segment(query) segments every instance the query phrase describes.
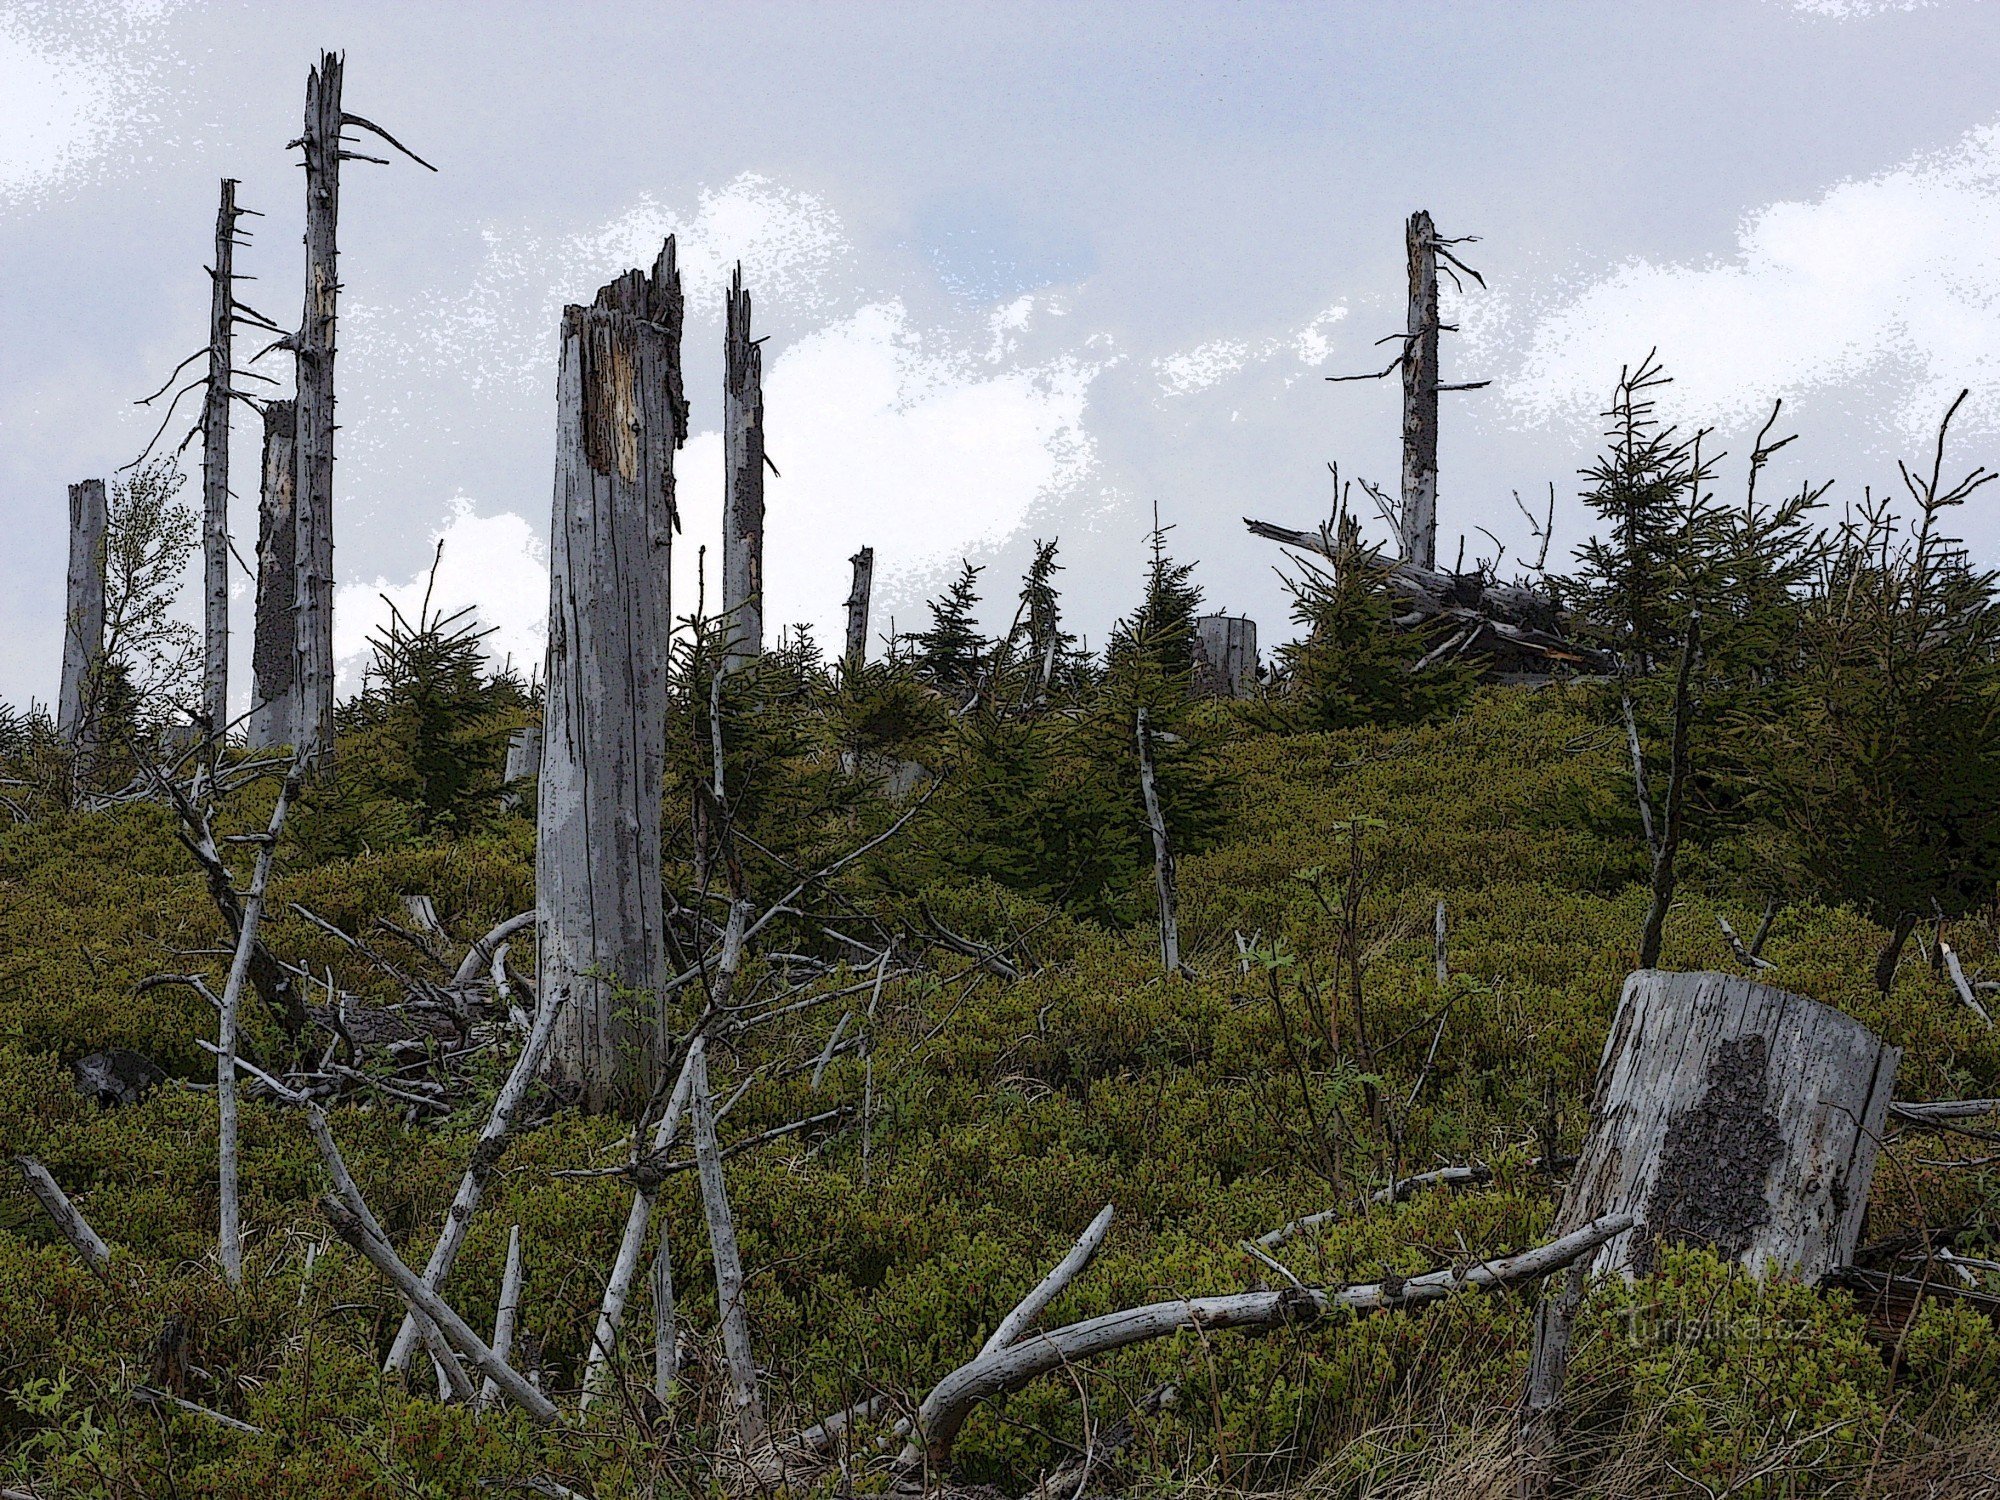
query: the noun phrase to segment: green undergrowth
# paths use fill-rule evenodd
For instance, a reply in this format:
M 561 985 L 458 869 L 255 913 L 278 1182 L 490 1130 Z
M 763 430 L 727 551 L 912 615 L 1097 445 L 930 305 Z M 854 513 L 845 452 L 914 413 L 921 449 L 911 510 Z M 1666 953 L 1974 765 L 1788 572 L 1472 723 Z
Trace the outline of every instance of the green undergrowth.
M 1105 1250 L 1047 1315 L 1065 1322 L 1145 1301 L 1258 1286 L 1271 1275 L 1236 1244 L 1308 1212 L 1345 1212 L 1279 1252 L 1297 1276 L 1320 1284 L 1413 1274 L 1534 1243 L 1560 1189 L 1536 1161 L 1576 1149 L 1609 1019 L 1638 947 L 1646 871 L 1621 734 L 1584 689 L 1484 689 L 1447 722 L 1286 736 L 1204 709 L 1218 801 L 1205 846 L 1180 861 L 1186 978 L 1161 975 L 1153 927 L 1113 918 L 1148 906 L 1150 867 L 1129 862 L 1085 910 L 949 859 L 948 798 L 839 881 L 844 901 L 1005 947 L 1030 972 L 1007 981 L 938 946 L 882 989 L 872 1062 L 843 1051 L 812 1090 L 809 1065 L 862 990 L 716 1055 L 718 1090 L 765 1070 L 724 1124 L 725 1141 L 842 1105 L 842 1123 L 734 1158 L 729 1169 L 757 1352 L 780 1425 L 802 1423 L 871 1391 L 912 1399 L 967 1356 L 1106 1202 L 1117 1208 Z M 195 991 L 147 977 L 223 967 L 221 926 L 165 812 L 144 806 L 44 819 L 0 835 L 0 1152 L 40 1158 L 115 1250 L 108 1280 L 86 1272 L 19 1190 L 0 1196 L 0 1473 L 44 1496 L 457 1497 L 546 1476 L 594 1498 L 743 1488 L 720 1454 L 723 1392 L 704 1224 L 690 1172 L 670 1175 L 659 1202 L 692 1347 L 673 1406 L 655 1408 L 635 1355 L 619 1397 L 548 1433 L 505 1411 L 477 1415 L 375 1374 L 400 1309 L 314 1209 L 323 1174 L 297 1119 L 255 1098 L 242 1117 L 246 1277 L 231 1290 L 216 1270 L 211 1012 Z M 1585 1493 L 1854 1494 L 1978 1443 L 2000 1389 L 2000 1338 L 1982 1314 L 1938 1302 L 1886 1345 L 1848 1294 L 1749 1280 L 1681 1251 L 1650 1281 L 1595 1291 L 1578 1327 L 1573 1477 Z M 1332 1496 L 1402 1493 L 1456 1472 L 1472 1492 L 1523 1376 L 1534 1302 L 1520 1296 L 1461 1297 L 1413 1314 L 1295 1326 L 1268 1337 L 1180 1334 L 1059 1374 L 979 1410 L 958 1445 L 952 1477 L 1015 1493 L 1169 1381 L 1179 1400 L 1140 1421 L 1121 1465 L 1140 1491 L 1295 1488 Z M 524 1234 L 528 1350 L 553 1392 L 572 1392 L 631 1188 L 619 1178 L 551 1175 L 621 1163 L 625 1122 L 559 1112 L 511 1141 L 447 1291 L 475 1328 L 491 1324 L 509 1225 Z M 289 909 L 296 901 L 415 969 L 425 958 L 375 920 L 404 921 L 400 896 L 427 893 L 460 947 L 533 900 L 532 828 L 510 815 L 473 832 L 326 859 L 285 858 L 267 940 L 363 1000 L 391 999 L 394 983 Z M 1851 909 L 1789 905 L 1771 928 L 1769 981 L 1847 1010 L 1904 1050 L 1899 1094 L 1927 1098 L 1994 1093 L 2000 1040 L 1956 1001 L 1920 933 L 1886 997 L 1870 980 L 1883 932 Z M 422 1263 L 501 1071 L 494 1061 L 481 1098 L 420 1126 L 391 1106 L 337 1108 L 334 1129 L 365 1195 L 408 1261 Z M 1751 845 L 1695 838 L 1665 936 L 1665 967 L 1731 968 L 1716 917 L 1754 930 L 1769 890 Z M 1868 1236 L 1983 1218 L 1992 1175 L 1938 1163 L 1975 1154 L 1930 1136 L 1884 1153 Z M 137 1106 L 103 1111 L 74 1090 L 68 1064 L 105 1046 L 142 1051 L 172 1078 Z M 1491 1185 L 1379 1207 L 1366 1198 L 1398 1174 L 1476 1160 L 1493 1169 Z M 156 1383 L 262 1428 L 255 1436 L 134 1402 L 133 1386 Z M 2000 972 L 1990 917 L 1967 917 L 1948 933 L 1973 972 Z M 252 1001 L 245 1009 L 252 1055 L 278 1057 L 283 1037 Z M 1445 903 L 1450 975 L 1435 975 L 1432 922 Z M 639 1296 L 627 1349 L 650 1348 L 650 1301 Z M 246 829 L 263 819 L 269 789 L 230 810 Z M 1340 897 L 1358 862 L 1366 889 L 1350 923 Z M 746 978 L 774 995 L 783 977 L 761 958 Z M 893 808 L 858 812 L 856 834 L 887 826 Z M 822 988 L 861 984 L 866 967 L 838 971 Z M 860 1465 L 853 1486 L 886 1489 L 885 1475 Z M 840 1488 L 831 1468 L 792 1488 Z

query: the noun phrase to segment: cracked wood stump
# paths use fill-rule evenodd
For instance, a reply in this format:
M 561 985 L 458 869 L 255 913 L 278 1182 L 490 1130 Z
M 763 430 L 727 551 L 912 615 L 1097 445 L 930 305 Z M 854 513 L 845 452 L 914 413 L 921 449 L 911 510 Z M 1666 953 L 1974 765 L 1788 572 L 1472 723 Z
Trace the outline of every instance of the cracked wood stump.
M 1631 1211 L 1641 1222 L 1597 1251 L 1592 1272 L 1646 1275 L 1670 1244 L 1705 1244 L 1759 1276 L 1781 1266 L 1815 1280 L 1849 1261 L 1857 1243 L 1900 1052 L 1838 1010 L 1766 985 L 1724 974 L 1641 970 L 1628 977 L 1601 1064 L 1588 1139 L 1557 1217 L 1556 1235 L 1607 1214 Z
M 561 324 L 557 457 L 550 562 L 551 596 L 538 798 L 538 993 L 544 1006 L 566 991 L 569 998 L 548 1056 L 551 1081 L 592 1110 L 644 1103 L 665 1037 L 659 1019 L 659 992 L 666 981 L 661 874 L 660 790 L 665 768 L 669 634 L 668 569 L 674 512 L 673 452 L 685 440 L 688 416 L 679 367 L 684 302 L 670 237 L 649 274 L 634 269 L 602 289 L 592 307 L 566 307 Z

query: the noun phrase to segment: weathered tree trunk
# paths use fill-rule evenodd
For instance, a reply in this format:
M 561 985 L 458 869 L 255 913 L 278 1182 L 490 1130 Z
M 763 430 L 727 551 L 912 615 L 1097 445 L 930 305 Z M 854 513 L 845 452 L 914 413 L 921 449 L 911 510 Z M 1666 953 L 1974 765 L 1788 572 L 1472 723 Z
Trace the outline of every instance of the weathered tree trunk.
M 87 752 L 94 736 L 96 701 L 100 693 L 104 644 L 105 574 L 108 513 L 104 480 L 91 479 L 69 486 L 70 543 L 68 565 L 64 641 L 57 721 L 59 734 L 79 752 Z
M 1689 737 L 1693 714 L 1692 679 L 1700 648 L 1700 612 L 1689 614 L 1676 684 L 1666 806 L 1658 837 L 1652 849 L 1651 894 L 1640 947 L 1640 968 L 1653 968 L 1658 962 L 1666 919 L 1677 885 L 1677 856 L 1683 830 L 1687 778 L 1689 773 Z M 1628 731 L 1638 743 L 1628 716 Z M 1635 760 L 1635 776 L 1642 762 Z M 1651 832 L 1651 818 L 1644 819 Z
M 561 327 L 557 459 L 551 549 L 551 599 L 538 805 L 539 992 L 544 1004 L 562 990 L 570 997 L 550 1052 L 550 1078 L 593 1110 L 645 1101 L 667 1037 L 657 1014 L 657 995 L 668 976 L 664 950 L 660 804 L 665 758 L 669 629 L 665 596 L 674 505 L 672 454 L 687 435 L 679 363 L 683 300 L 670 237 L 649 275 L 634 270 L 602 289 L 592 307 L 568 306 Z
M 211 326 L 205 399 L 201 424 L 203 444 L 203 499 L 204 641 L 202 705 L 208 733 L 220 735 L 229 721 L 228 702 L 229 423 L 232 379 L 233 257 L 237 211 L 235 204 L 236 179 L 223 178 L 220 185 L 215 237 L 215 262 L 212 268 Z
M 857 672 L 865 666 L 874 562 L 874 548 L 865 545 L 850 558 L 853 571 L 850 594 L 845 602 L 846 614 L 846 638 L 844 659 L 850 672 Z
M 765 462 L 761 384 L 761 346 L 751 338 L 752 298 L 743 288 L 740 263 L 727 294 L 723 433 L 726 489 L 723 522 L 723 608 L 729 645 L 725 660 L 728 670 L 736 670 L 763 650 L 763 600 L 764 474 Z
M 1204 696 L 1223 698 L 1251 697 L 1256 691 L 1258 664 L 1257 626 L 1252 619 L 1216 614 L 1196 618 L 1196 690 Z
M 1181 966 L 1177 913 L 1177 887 L 1175 867 L 1167 829 L 1158 797 L 1147 711 L 1141 707 L 1136 714 L 1136 737 L 1140 763 L 1142 796 L 1154 844 L 1160 939 L 1163 968 L 1169 974 L 1180 973 Z
M 309 75 L 302 142 L 305 157 L 307 278 L 301 326 L 293 340 L 296 363 L 295 507 L 297 584 L 295 741 L 315 776 L 332 771 L 334 745 L 334 674 L 332 620 L 332 510 L 335 416 L 334 374 L 338 288 L 336 239 L 341 152 L 343 59 L 329 51 Z
M 1408 294 L 1407 340 L 1402 364 L 1403 404 L 1401 547 L 1403 559 L 1428 570 L 1436 567 L 1438 408 L 1439 374 L 1439 303 L 1435 228 L 1428 212 L 1419 210 L 1407 222 Z
M 1743 978 L 1721 974 L 1639 970 L 1628 978 L 1600 1066 L 1589 1137 L 1556 1218 L 1558 1235 L 1608 1213 L 1631 1212 L 1640 1226 L 1609 1241 L 1592 1263 L 1594 1273 L 1648 1274 L 1672 1243 L 1706 1244 L 1760 1277 L 1773 1264 L 1815 1279 L 1847 1262 L 1856 1246 L 1900 1053 L 1857 1022 L 1831 1007 Z
M 1537 1313 L 1528 1373 L 1516 1423 L 1518 1470 L 1516 1494 L 1519 1500 L 1541 1500 L 1553 1489 L 1565 1424 L 1564 1391 L 1575 1317 L 1588 1288 L 1588 1269 L 1580 1260 L 1569 1267 L 1559 1288 L 1552 1291 L 1545 1283 Z
M 512 732 L 509 737 L 504 768 L 504 781 L 510 784 L 533 779 L 538 775 L 542 749 L 542 731 L 539 725 L 530 724 Z
M 295 682 L 298 667 L 296 630 L 298 593 L 295 447 L 296 407 L 291 400 L 272 400 L 263 407 L 263 447 L 252 662 L 253 702 L 246 732 L 252 749 L 294 744 Z
M 730 1401 L 742 1447 L 754 1451 L 766 1444 L 768 1432 L 749 1332 L 744 1276 L 715 1131 L 714 1108 L 709 1086 L 704 1038 L 694 1042 L 691 1096 L 695 1150 L 702 1201 L 709 1228 L 720 1324 L 731 1388 Z

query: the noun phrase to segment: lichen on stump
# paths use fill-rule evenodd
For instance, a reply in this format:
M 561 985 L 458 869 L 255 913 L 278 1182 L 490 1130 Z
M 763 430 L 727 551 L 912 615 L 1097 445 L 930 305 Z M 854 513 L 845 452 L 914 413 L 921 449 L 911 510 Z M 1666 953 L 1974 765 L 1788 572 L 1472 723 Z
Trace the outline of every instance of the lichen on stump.
M 1628 977 L 1601 1063 L 1588 1138 L 1557 1218 L 1556 1234 L 1611 1212 L 1633 1212 L 1641 1223 L 1603 1246 L 1591 1267 L 1595 1273 L 1648 1274 L 1672 1244 L 1702 1244 L 1759 1276 L 1781 1267 L 1815 1279 L 1846 1263 L 1856 1246 L 1900 1053 L 1858 1022 L 1831 1007 L 1766 985 L 1724 974 L 1642 970 Z

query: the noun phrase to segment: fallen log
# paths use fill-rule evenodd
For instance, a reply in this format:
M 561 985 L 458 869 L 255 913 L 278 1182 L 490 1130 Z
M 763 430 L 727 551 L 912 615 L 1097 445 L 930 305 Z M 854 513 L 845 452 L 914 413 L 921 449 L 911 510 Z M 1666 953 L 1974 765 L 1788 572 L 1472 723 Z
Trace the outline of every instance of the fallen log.
M 29 1190 L 58 1230 L 91 1270 L 102 1276 L 106 1274 L 110 1259 L 109 1248 L 74 1206 L 46 1168 L 38 1160 L 25 1156 L 15 1156 L 14 1162 Z
M 1544 1245 L 1507 1257 L 1447 1268 L 1411 1278 L 1391 1277 L 1380 1282 L 1333 1288 L 1302 1287 L 1170 1300 L 1126 1309 L 1025 1338 L 992 1354 L 982 1354 L 945 1376 L 921 1402 L 910 1440 L 896 1461 L 901 1468 L 945 1464 L 966 1419 L 981 1401 L 1016 1389 L 1064 1365 L 1186 1329 L 1205 1333 L 1235 1330 L 1263 1332 L 1316 1320 L 1341 1311 L 1360 1314 L 1421 1306 L 1465 1290 L 1492 1289 L 1533 1280 L 1564 1267 L 1633 1229 L 1637 1221 L 1630 1213 L 1618 1213 L 1575 1229 Z
M 1592 1273 L 1649 1274 L 1670 1244 L 1705 1244 L 1760 1278 L 1770 1266 L 1790 1267 L 1815 1280 L 1851 1259 L 1858 1237 L 1900 1053 L 1850 1017 L 1803 997 L 1732 975 L 1640 970 L 1628 977 L 1600 1066 L 1588 1137 L 1553 1226 L 1561 1234 L 1626 1213 L 1644 1226 L 1610 1239 L 1595 1256 Z

